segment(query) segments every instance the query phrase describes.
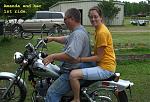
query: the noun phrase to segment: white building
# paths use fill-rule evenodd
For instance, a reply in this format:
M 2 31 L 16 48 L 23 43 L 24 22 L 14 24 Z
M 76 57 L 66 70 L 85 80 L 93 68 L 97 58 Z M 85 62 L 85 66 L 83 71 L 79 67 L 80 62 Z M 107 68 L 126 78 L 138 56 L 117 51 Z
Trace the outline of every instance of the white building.
M 76 8 L 80 10 L 81 14 L 81 23 L 84 25 L 91 25 L 88 17 L 88 12 L 91 7 L 96 6 L 100 3 L 100 0 L 78 0 L 74 1 L 64 1 L 58 2 L 50 7 L 49 6 L 49 11 L 56 11 L 65 12 L 67 9 L 72 8 Z M 113 20 L 110 25 L 123 25 L 124 17 L 124 4 L 120 2 L 115 2 L 115 6 L 119 7 L 120 9 L 119 13 L 117 15 Z

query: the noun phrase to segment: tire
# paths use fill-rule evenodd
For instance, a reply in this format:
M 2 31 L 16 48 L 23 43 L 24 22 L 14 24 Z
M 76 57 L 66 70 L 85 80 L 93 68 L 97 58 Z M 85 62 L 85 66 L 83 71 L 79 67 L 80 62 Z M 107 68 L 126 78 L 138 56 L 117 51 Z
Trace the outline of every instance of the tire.
M 25 32 L 21 32 L 21 38 L 26 39 L 24 40 L 29 40 L 33 38 L 34 34 L 33 36 L 33 33 Z
M 1 102 L 24 102 L 26 97 L 26 93 L 27 93 L 26 89 L 23 84 L 20 83 L 22 82 L 17 81 L 19 82 L 14 83 L 14 84 L 10 90 L 9 90 L 7 95 L 6 95 L 5 99 L 2 99 L 2 96 L 5 91 L 9 85 L 12 81 L 13 79 L 12 78 L 4 77 L 0 77 L 0 98 Z
M 18 34 L 22 32 L 23 30 L 22 26 L 18 24 L 14 24 L 13 26 L 12 24 L 12 32 L 16 34 Z
M 128 102 L 128 98 L 126 92 L 124 91 L 122 91 L 118 93 L 118 98 L 119 102 Z

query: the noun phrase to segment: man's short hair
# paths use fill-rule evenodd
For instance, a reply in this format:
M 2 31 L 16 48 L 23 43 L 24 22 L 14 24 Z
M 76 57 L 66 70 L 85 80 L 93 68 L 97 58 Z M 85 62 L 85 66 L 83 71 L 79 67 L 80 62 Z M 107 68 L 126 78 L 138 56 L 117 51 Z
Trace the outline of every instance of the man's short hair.
M 75 19 L 76 22 L 80 22 L 81 18 L 81 14 L 79 10 L 75 8 L 72 8 L 68 9 L 65 13 L 66 18 L 67 17 L 71 17 Z

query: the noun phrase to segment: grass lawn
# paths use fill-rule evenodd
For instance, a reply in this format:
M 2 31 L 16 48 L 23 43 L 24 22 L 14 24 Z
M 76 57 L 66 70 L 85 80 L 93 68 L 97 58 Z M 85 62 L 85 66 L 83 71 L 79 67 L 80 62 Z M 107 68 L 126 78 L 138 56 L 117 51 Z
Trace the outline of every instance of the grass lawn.
M 147 61 L 137 61 L 139 62 L 134 61 L 130 61 L 118 62 L 117 68 L 117 72 L 120 72 L 121 74 L 121 78 L 124 79 L 132 81 L 135 84 L 132 89 L 132 99 L 131 99 L 129 94 L 128 96 L 130 100 L 129 102 L 149 102 L 150 98 L 149 96 L 150 94 L 150 90 L 149 92 L 150 86 L 150 64 L 150 60 L 145 60 Z M 127 47 L 132 47 L 133 49 L 122 50 L 118 50 L 117 49 L 116 54 L 150 54 L 150 32 L 138 32 L 134 33 L 132 32 L 128 33 L 118 32 L 113 32 L 112 34 L 113 36 L 114 46 L 119 49 L 120 47 L 125 48 L 123 47 L 129 48 Z M 2 36 L 0 36 L 0 72 L 5 71 L 15 72 L 16 66 L 18 66 L 14 63 L 13 58 L 13 54 L 17 51 L 23 52 L 25 49 L 24 47 L 28 42 L 35 43 L 36 38 L 41 36 L 36 35 L 32 40 L 25 40 L 17 38 L 13 38 L 10 40 L 8 40 L 2 41 Z M 59 44 L 53 42 L 48 44 L 48 53 L 53 53 L 62 51 L 63 46 Z M 31 88 L 28 82 L 27 84 L 28 88 L 28 96 L 26 102 L 30 102 L 30 98 L 31 94 L 29 94 L 31 89 Z M 88 28 L 88 29 L 90 32 L 92 28 Z M 124 29 L 128 29 L 126 28 L 121 28 Z M 113 29 L 115 28 L 110 28 Z
M 127 91 L 128 93 L 128 97 L 130 101 L 128 102 L 149 102 L 150 98 L 149 96 L 150 92 L 149 90 L 150 88 L 150 80 L 149 82 L 150 78 L 150 59 L 149 61 L 133 62 L 126 61 L 128 62 L 122 62 L 118 63 L 117 69 L 118 70 L 116 71 L 121 73 L 121 78 L 124 79 L 129 80 L 133 82 L 134 82 L 134 86 L 132 88 L 132 100 L 129 93 L 129 91 Z

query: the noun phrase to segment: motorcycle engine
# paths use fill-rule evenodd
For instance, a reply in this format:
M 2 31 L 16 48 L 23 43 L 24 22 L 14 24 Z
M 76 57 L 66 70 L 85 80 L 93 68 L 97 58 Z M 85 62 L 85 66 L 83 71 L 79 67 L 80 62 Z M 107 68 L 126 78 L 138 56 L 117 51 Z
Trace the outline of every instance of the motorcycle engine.
M 36 86 L 35 87 L 40 96 L 45 97 L 48 89 L 49 87 L 49 85 L 46 80 L 41 80 L 36 82 Z

